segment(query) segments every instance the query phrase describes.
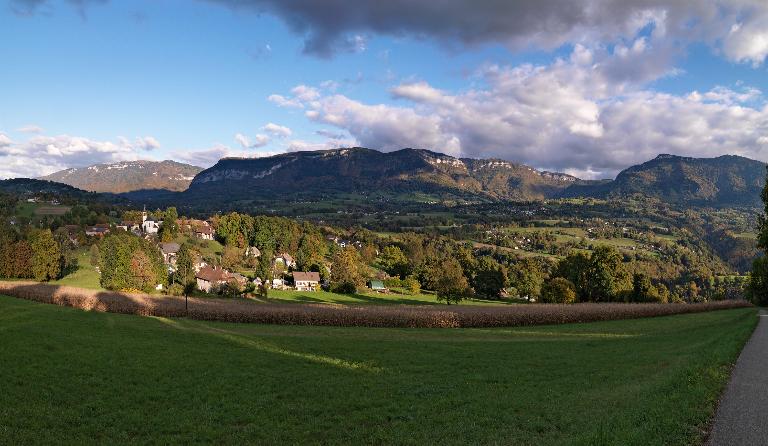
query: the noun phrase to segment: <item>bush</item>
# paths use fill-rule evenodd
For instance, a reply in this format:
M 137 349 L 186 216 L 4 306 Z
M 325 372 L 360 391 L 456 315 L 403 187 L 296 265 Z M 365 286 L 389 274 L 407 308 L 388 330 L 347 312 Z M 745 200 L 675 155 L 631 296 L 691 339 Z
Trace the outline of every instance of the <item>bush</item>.
M 348 281 L 343 281 L 345 282 L 340 282 L 332 285 L 331 290 L 336 293 L 343 294 L 353 294 L 357 293 L 357 287 L 355 283 Z
M 541 293 L 541 301 L 544 303 L 551 303 L 570 304 L 575 302 L 576 298 L 575 286 L 568 280 L 564 278 L 558 277 L 544 284 Z

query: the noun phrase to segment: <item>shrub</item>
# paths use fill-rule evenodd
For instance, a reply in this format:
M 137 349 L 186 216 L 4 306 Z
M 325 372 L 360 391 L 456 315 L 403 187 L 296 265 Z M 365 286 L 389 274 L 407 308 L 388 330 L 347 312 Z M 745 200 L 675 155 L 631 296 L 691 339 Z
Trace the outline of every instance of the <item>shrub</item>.
M 569 280 L 559 277 L 553 279 L 545 284 L 542 288 L 541 297 L 541 301 L 545 303 L 553 303 L 570 304 L 575 302 L 576 298 L 575 286 Z

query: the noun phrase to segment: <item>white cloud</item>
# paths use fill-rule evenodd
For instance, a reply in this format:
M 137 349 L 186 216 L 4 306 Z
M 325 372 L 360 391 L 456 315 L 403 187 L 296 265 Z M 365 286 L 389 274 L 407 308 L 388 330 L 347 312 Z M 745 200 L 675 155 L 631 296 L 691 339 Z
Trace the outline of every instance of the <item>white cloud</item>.
M 283 151 L 254 151 L 250 150 L 246 151 L 239 150 L 235 150 L 228 146 L 221 144 L 216 144 L 211 147 L 206 149 L 186 151 L 176 151 L 171 154 L 172 158 L 178 160 L 194 165 L 206 168 L 212 166 L 217 163 L 220 159 L 229 157 L 254 158 L 269 156 L 285 152 Z
M 252 141 L 246 136 L 238 132 L 233 138 L 244 148 L 257 148 L 265 146 L 269 143 L 270 139 L 267 135 L 261 134 L 257 134 Z
M 81 167 L 99 163 L 105 163 L 128 160 L 133 160 L 142 158 L 144 148 L 137 144 L 129 142 L 123 138 L 118 138 L 117 142 L 92 140 L 87 138 L 67 135 L 52 136 L 36 135 L 23 142 L 14 142 L 0 134 L 0 178 L 19 177 L 36 177 L 46 175 L 70 167 Z M 137 138 L 145 142 L 143 138 Z
M 142 137 L 136 138 L 135 146 L 143 150 L 148 151 L 154 150 L 160 148 L 160 144 L 157 139 L 151 136 Z
M 26 125 L 21 127 L 17 129 L 18 132 L 27 133 L 32 133 L 34 134 L 43 133 L 44 129 L 39 126 L 30 124 L 31 125 Z
M 5 133 L 1 132 L 0 133 L 0 149 L 10 146 L 13 142 Z M 2 152 L 0 152 L 1 156 Z
M 264 131 L 278 137 L 287 137 L 292 135 L 292 132 L 290 128 L 269 122 L 261 129 Z
M 288 108 L 303 108 L 303 105 L 299 101 L 294 99 L 290 99 L 278 94 L 271 94 L 267 99 L 272 102 L 281 107 Z
M 730 153 L 768 161 L 768 148 L 765 143 L 768 132 L 768 106 L 760 90 L 741 85 L 731 88 L 717 87 L 709 91 L 677 96 L 644 89 L 644 81 L 618 75 L 610 69 L 618 60 L 649 51 L 648 41 L 634 41 L 614 54 L 599 48 L 576 47 L 569 60 L 558 60 L 547 66 L 522 65 L 514 67 L 485 66 L 478 73 L 480 87 L 455 93 L 440 90 L 425 82 L 404 83 L 391 89 L 392 97 L 407 102 L 399 105 L 367 104 L 339 94 L 314 95 L 308 100 L 292 97 L 304 106 L 307 119 L 347 131 L 358 145 L 383 150 L 395 150 L 407 147 L 424 148 L 459 156 L 483 158 L 495 157 L 527 163 L 540 168 L 578 173 L 587 177 L 609 177 L 631 164 L 647 161 L 662 152 L 691 156 L 715 156 Z M 295 150 L 311 145 L 296 143 L 289 148 Z

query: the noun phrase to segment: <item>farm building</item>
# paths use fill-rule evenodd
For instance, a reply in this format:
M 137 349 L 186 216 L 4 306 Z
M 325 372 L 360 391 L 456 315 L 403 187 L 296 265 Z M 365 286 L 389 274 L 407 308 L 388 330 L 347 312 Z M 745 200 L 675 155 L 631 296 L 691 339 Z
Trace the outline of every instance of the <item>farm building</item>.
M 299 291 L 315 291 L 319 285 L 320 277 L 319 272 L 294 272 L 293 275 L 295 289 Z

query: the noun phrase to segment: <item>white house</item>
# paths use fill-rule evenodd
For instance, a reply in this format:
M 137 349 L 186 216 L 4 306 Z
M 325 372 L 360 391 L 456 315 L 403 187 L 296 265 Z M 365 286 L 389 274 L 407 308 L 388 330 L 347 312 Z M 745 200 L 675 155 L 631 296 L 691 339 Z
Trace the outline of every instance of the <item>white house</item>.
M 146 220 L 145 220 L 142 225 L 142 229 L 144 233 L 151 234 L 157 234 L 162 224 L 162 221 Z
M 294 283 L 295 289 L 299 291 L 315 291 L 319 285 L 320 277 L 319 272 L 293 272 Z
M 274 264 L 277 265 L 278 263 L 282 263 L 285 267 L 287 269 L 292 268 L 290 267 L 295 267 L 296 264 L 293 258 L 290 254 L 284 253 L 282 253 L 277 256 L 276 256 L 274 260 Z

